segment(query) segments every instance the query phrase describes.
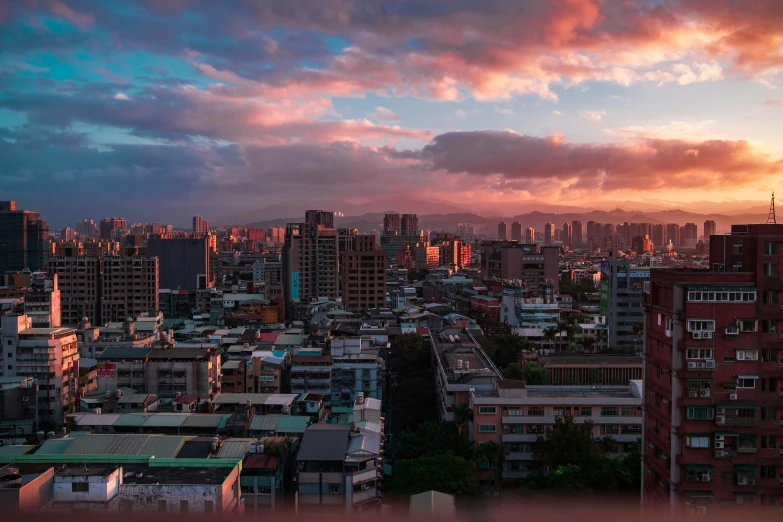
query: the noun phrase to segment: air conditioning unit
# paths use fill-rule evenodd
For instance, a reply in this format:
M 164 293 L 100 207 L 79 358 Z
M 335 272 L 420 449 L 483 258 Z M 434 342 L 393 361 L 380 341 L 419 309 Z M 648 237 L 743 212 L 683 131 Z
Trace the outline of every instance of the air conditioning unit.
M 692 332 L 692 338 L 695 339 L 702 339 L 703 337 L 703 336 L 702 332 Z
M 699 394 L 698 390 L 689 390 L 688 395 L 689 398 L 696 398 L 700 395 Z
M 728 399 L 734 401 L 738 399 L 738 395 L 736 394 L 730 394 Z
M 707 507 L 705 506 L 697 506 L 696 509 L 696 514 L 699 515 L 706 515 L 707 511 Z
M 697 369 L 705 369 L 706 367 L 706 363 L 704 362 L 698 362 L 697 365 Z
M 704 339 L 712 339 L 713 337 L 713 333 L 711 332 L 703 332 L 702 337 Z
M 716 435 L 715 437 L 715 441 L 723 441 L 725 440 L 724 435 Z
M 508 425 L 504 425 L 503 428 L 505 430 L 509 430 L 509 426 Z
M 697 363 L 695 362 L 688 362 L 688 368 L 691 369 L 696 369 L 697 365 Z
M 700 390 L 699 391 L 699 396 L 703 398 L 707 398 L 710 397 L 710 389 L 702 389 Z
M 715 455 L 717 458 L 721 458 L 725 457 L 725 451 L 723 450 L 716 450 Z
M 715 369 L 716 365 L 715 360 L 713 359 L 709 359 L 705 361 L 706 368 L 709 369 Z
M 715 417 L 716 424 L 725 424 L 726 420 L 726 419 L 725 415 L 719 415 Z
M 708 472 L 704 472 L 702 475 L 701 480 L 703 481 L 710 482 L 711 480 L 711 474 Z
M 725 445 L 726 444 L 722 441 L 717 441 L 714 443 L 714 447 L 717 449 L 724 449 Z

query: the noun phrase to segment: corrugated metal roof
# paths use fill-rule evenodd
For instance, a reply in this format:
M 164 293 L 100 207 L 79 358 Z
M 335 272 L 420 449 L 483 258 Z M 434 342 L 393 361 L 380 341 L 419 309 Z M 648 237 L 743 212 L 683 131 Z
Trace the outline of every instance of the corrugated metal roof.
M 350 426 L 343 424 L 313 424 L 306 429 L 304 433 L 297 457 L 297 461 L 344 461 L 348 444 Z
M 75 417 L 76 424 L 80 426 L 113 426 L 118 419 L 123 415 L 121 414 L 83 414 Z
M 309 423 L 309 417 L 303 416 L 298 416 L 284 415 L 279 417 L 279 420 L 277 426 L 276 431 L 280 433 L 304 433 Z
M 45 441 L 43 445 L 35 452 L 35 455 L 61 455 L 70 445 L 76 438 L 63 438 L 61 439 L 52 439 Z
M 0 456 L 4 456 L 19 455 L 25 454 L 33 450 L 36 446 L 28 445 L 17 445 L 15 446 L 0 446 Z
M 125 414 L 119 415 L 119 417 L 113 426 L 118 427 L 140 427 L 144 425 L 151 414 L 129 413 L 131 414 Z
M 217 428 L 220 426 L 221 422 L 226 415 L 214 414 L 188 414 L 180 426 L 184 428 L 189 427 L 212 427 Z
M 289 405 L 295 401 L 299 394 L 273 394 L 268 397 L 264 403 L 264 405 Z
M 228 404 L 235 405 L 245 405 L 249 399 L 253 405 L 263 405 L 272 394 L 252 393 L 222 393 L 213 398 L 213 403 L 219 405 L 224 405 Z
M 137 455 L 149 438 L 149 435 L 115 435 L 104 450 L 104 453 L 119 455 Z
M 230 440 L 227 440 L 223 442 L 217 454 L 217 458 L 233 458 L 242 459 L 247 454 L 250 444 L 255 439 L 234 439 Z
M 88 435 L 74 438 L 72 443 L 61 453 L 64 455 L 81 455 L 104 454 L 107 447 L 112 441 L 114 437 L 111 435 Z
M 145 422 L 144 421 L 143 427 L 180 427 L 184 423 L 186 414 L 150 414 Z
M 189 439 L 188 437 L 170 436 L 150 436 L 142 447 L 138 452 L 139 455 L 150 455 L 159 458 L 174 458 L 183 446 L 185 441 Z
M 361 453 L 365 453 L 380 454 L 380 434 L 378 433 L 367 431 L 363 431 L 358 435 L 352 435 L 349 442 L 347 452 L 348 454 Z
M 222 369 L 225 370 L 231 370 L 238 369 L 244 366 L 245 363 L 243 361 L 235 360 L 231 360 L 222 364 Z
M 263 432 L 270 431 L 275 431 L 278 425 L 278 421 L 281 416 L 277 414 L 270 414 L 266 415 L 255 415 L 251 421 L 249 431 L 259 431 Z
M 144 359 L 153 350 L 150 348 L 146 348 L 122 346 L 110 346 L 103 350 L 97 357 L 98 360 L 120 360 L 124 359 L 129 360 L 133 360 Z
M 116 402 L 119 404 L 134 404 L 138 403 L 143 404 L 151 394 L 141 393 L 140 394 L 124 395 Z

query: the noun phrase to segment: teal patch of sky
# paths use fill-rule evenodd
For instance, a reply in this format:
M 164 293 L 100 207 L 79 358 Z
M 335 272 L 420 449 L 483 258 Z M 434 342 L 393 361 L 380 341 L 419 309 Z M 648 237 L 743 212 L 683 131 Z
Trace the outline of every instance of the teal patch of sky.
M 83 71 L 72 63 L 64 60 L 48 52 L 40 52 L 36 53 L 31 53 L 23 62 L 34 66 L 49 69 L 45 74 L 47 78 L 58 81 L 62 81 L 71 79 L 75 76 L 80 75 Z
M 110 126 L 79 123 L 74 123 L 71 128 L 75 132 L 86 133 L 94 144 L 101 150 L 109 148 L 114 144 L 143 145 L 165 145 L 169 143 L 164 140 L 154 139 L 135 135 L 128 129 Z
M 25 113 L 21 112 L 13 111 L 5 109 L 0 109 L 0 128 L 4 128 L 6 129 L 16 127 L 25 124 L 27 121 L 27 117 Z
M 330 36 L 324 38 L 325 45 L 328 51 L 335 54 L 339 54 L 351 45 L 351 41 L 346 38 L 338 36 Z

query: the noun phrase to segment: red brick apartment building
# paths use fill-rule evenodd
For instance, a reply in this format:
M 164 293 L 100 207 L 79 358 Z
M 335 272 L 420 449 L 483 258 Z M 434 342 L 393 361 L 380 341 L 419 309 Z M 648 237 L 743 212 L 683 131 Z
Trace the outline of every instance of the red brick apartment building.
M 650 289 L 645 301 L 645 405 L 643 451 L 643 500 L 645 509 L 663 508 L 695 514 L 709 514 L 723 507 L 767 506 L 773 509 L 783 509 L 783 400 L 780 393 L 783 382 L 781 329 L 783 322 L 781 264 L 783 225 L 734 225 L 731 234 L 711 237 L 711 271 L 652 270 Z

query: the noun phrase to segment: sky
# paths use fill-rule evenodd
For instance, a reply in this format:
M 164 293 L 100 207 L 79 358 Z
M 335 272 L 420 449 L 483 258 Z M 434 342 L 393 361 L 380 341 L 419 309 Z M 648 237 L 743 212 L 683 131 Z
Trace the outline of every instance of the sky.
M 132 221 L 186 222 L 196 213 L 214 220 L 295 199 L 328 205 L 332 202 L 417 199 L 449 202 L 470 210 L 517 209 L 520 214 L 538 203 L 608 209 L 628 200 L 655 210 L 711 201 L 715 211 L 765 203 L 783 177 L 783 3 L 779 0 L 426 0 L 132 0 L 0 0 L 0 199 L 16 199 L 20 207 L 38 210 L 56 226 L 74 225 L 80 218 L 122 215 Z

